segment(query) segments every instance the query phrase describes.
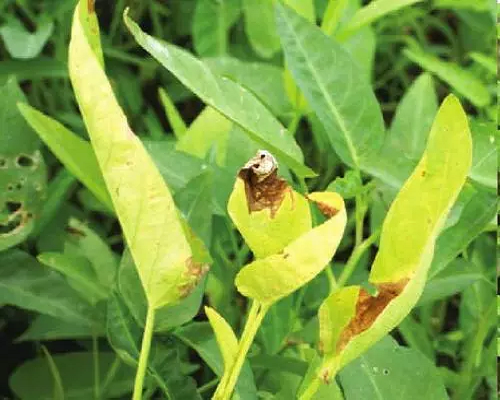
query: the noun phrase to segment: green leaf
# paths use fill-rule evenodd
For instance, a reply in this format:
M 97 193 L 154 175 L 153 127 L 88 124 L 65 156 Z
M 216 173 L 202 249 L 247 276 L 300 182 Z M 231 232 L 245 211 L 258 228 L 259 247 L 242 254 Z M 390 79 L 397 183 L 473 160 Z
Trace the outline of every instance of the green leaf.
M 451 262 L 481 233 L 496 215 L 498 202 L 495 195 L 480 189 L 476 189 L 471 187 L 472 195 L 469 200 L 464 206 L 457 223 L 449 227 L 441 233 L 436 243 L 436 248 L 430 272 L 430 278 L 432 278 L 442 271 Z
M 223 359 L 210 325 L 205 322 L 194 322 L 176 330 L 175 335 L 187 345 L 195 350 L 212 371 L 218 376 L 222 376 L 224 369 Z M 257 399 L 257 392 L 252 371 L 247 360 L 243 366 L 235 390 L 235 400 L 253 399 Z
M 57 367 L 52 357 L 46 348 L 42 345 L 42 350 L 47 360 L 48 365 L 52 376 L 54 381 L 53 398 L 55 400 L 64 400 L 64 390 L 61 377 Z
M 406 48 L 403 53 L 411 60 L 418 64 L 424 69 L 434 74 L 447 83 L 455 90 L 470 101 L 477 107 L 482 107 L 487 106 L 490 102 L 490 96 L 487 88 L 482 81 L 478 79 L 475 75 L 454 63 L 441 60 L 433 55 L 426 53 L 419 49 Z
M 86 302 L 81 299 L 60 275 L 44 267 L 28 254 L 18 250 L 13 250 L 1 254 L 0 260 L 0 303 L 13 305 L 22 308 L 38 312 L 91 327 L 95 322 L 92 310 Z
M 435 0 L 433 3 L 434 8 L 438 8 L 465 9 L 469 9 L 475 11 L 486 11 L 490 9 L 490 2 L 487 0 L 458 0 L 460 1 L 452 0 Z
M 473 120 L 471 123 L 472 136 L 473 140 L 473 158 L 472 167 L 469 176 L 475 181 L 491 189 L 497 189 L 497 146 L 498 134 L 494 135 L 496 131 L 494 123 L 481 122 Z
M 492 57 L 490 57 L 482 53 L 476 52 L 471 52 L 470 54 L 469 52 L 469 57 L 476 63 L 482 67 L 492 75 L 496 75 L 497 71 L 497 66 L 496 59 Z
M 369 4 L 360 9 L 352 18 L 347 26 L 342 29 L 338 36 L 339 37 L 344 39 L 356 32 L 361 28 L 389 14 L 407 6 L 409 6 L 422 1 L 423 0 L 372 0 Z
M 21 22 L 16 19 L 12 19 L 6 24 L 0 27 L 0 35 L 4 41 L 5 47 L 8 52 L 13 58 L 20 59 L 31 59 L 37 57 L 41 52 L 43 48 L 52 34 L 54 26 L 53 22 L 48 18 L 44 17 L 38 22 L 36 31 L 32 33 L 26 30 Z
M 346 399 L 401 400 L 412 400 L 416 397 L 421 398 L 440 400 L 448 399 L 445 387 L 432 363 L 424 356 L 417 351 L 400 346 L 389 336 L 388 335 L 357 360 L 340 372 L 340 382 Z
M 172 128 L 174 135 L 179 139 L 182 137 L 187 129 L 186 125 L 181 115 L 177 109 L 174 103 L 163 88 L 159 88 L 159 97 L 164 108 L 166 116 Z
M 77 178 L 105 205 L 112 211 L 112 204 L 108 193 L 93 150 L 90 144 L 65 127 L 57 121 L 33 108 L 26 104 L 20 103 L 18 107 L 22 115 L 39 136 L 70 172 Z
M 448 264 L 441 272 L 434 274 L 429 279 L 419 300 L 418 305 L 422 305 L 428 303 L 451 296 L 457 293 L 461 292 L 469 287 L 477 281 L 483 279 L 483 275 L 471 269 L 468 262 L 462 259 L 455 259 Z
M 187 87 L 203 100 L 208 105 L 214 108 L 229 119 L 245 128 L 251 137 L 269 150 L 273 152 L 301 176 L 313 176 L 314 174 L 309 168 L 303 165 L 303 159 L 300 149 L 293 138 L 260 101 L 246 89 L 233 81 L 214 72 L 204 63 L 178 47 L 162 42 L 155 38 L 146 34 L 125 14 L 124 18 L 126 24 L 138 43 L 181 81 Z
M 98 301 L 106 298 L 109 294 L 104 287 L 97 283 L 97 277 L 89 261 L 85 258 L 77 255 L 73 255 L 58 253 L 40 253 L 37 258 L 43 264 L 61 273 L 67 277 L 69 283 L 75 290 L 79 292 L 82 297 L 88 300 L 90 304 L 95 305 Z
M 237 20 L 241 12 L 241 0 L 223 0 L 219 1 L 213 0 L 197 0 L 193 17 L 192 34 L 194 47 L 198 55 L 205 57 L 220 55 L 226 54 L 228 45 L 228 32 L 230 28 Z
M 93 354 L 90 352 L 60 354 L 52 356 L 55 366 L 60 374 L 66 400 L 86 400 L 93 398 L 94 374 Z M 54 389 L 52 376 L 45 357 L 40 357 L 26 362 L 16 369 L 9 379 L 10 386 L 14 393 L 24 400 L 53 400 Z M 123 396 L 130 392 L 133 385 L 134 370 L 121 364 L 109 386 L 107 386 L 106 397 L 118 397 Z M 117 358 L 113 352 L 99 352 L 99 368 L 101 384 L 105 381 L 108 372 Z
M 208 318 L 210 324 L 215 334 L 216 339 L 223 358 L 224 367 L 224 371 L 227 371 L 232 365 L 236 357 L 238 349 L 238 340 L 234 332 L 231 327 L 222 316 L 213 309 L 209 307 L 205 307 L 205 312 Z
M 3 95 L 0 99 L 0 124 L 1 128 L 0 139 L 1 143 L 0 150 L 0 208 L 0 251 L 7 249 L 24 241 L 32 231 L 45 195 L 46 185 L 46 167 L 40 149 L 40 143 L 36 135 L 26 123 L 18 111 L 15 104 L 18 101 L 25 101 L 25 96 L 13 78 L 8 80 L 6 84 L 0 87 L 0 91 Z
M 412 348 L 418 350 L 434 363 L 435 360 L 435 353 L 433 345 L 424 325 L 415 320 L 411 313 L 398 325 L 398 330 L 407 344 Z M 424 295 L 420 298 L 422 299 Z
M 328 185 L 327 191 L 335 192 L 341 195 L 345 199 L 350 199 L 355 197 L 363 192 L 363 184 L 360 173 L 355 170 L 348 170 L 343 177 L 337 177 L 333 182 Z
M 264 58 L 269 58 L 280 49 L 280 41 L 276 31 L 276 27 L 273 12 L 273 2 L 270 0 L 243 0 L 243 6 L 245 18 L 245 30 L 250 43 L 252 47 L 258 55 Z
M 20 336 L 15 341 L 46 341 L 72 339 L 84 339 L 89 338 L 94 335 L 99 336 L 104 336 L 105 332 L 103 327 L 92 327 L 88 325 L 77 323 L 73 321 L 69 322 L 66 320 L 47 315 L 41 314 L 36 317 L 31 323 L 28 329 Z
M 326 360 L 318 375 L 327 378 L 364 352 L 397 325 L 409 313 L 420 297 L 432 259 L 437 236 L 464 183 L 471 164 L 472 144 L 466 116 L 457 98 L 451 95 L 446 98 L 438 112 L 429 137 L 427 147 L 421 160 L 394 200 L 383 224 L 379 250 L 371 269 L 369 281 L 379 290 L 375 298 L 359 286 L 351 286 L 332 293 L 320 307 L 320 336 Z M 407 246 L 408 237 L 412 239 L 412 247 Z
M 414 161 L 418 161 L 424 152 L 427 139 L 433 121 L 438 109 L 438 103 L 432 78 L 429 74 L 421 74 L 414 82 L 407 91 L 399 104 L 392 122 L 390 132 L 388 136 L 389 145 L 395 157 L 403 155 L 410 160 Z
M 344 48 L 327 36 L 317 27 L 300 17 L 290 9 L 277 3 L 276 8 L 278 27 L 288 67 L 310 106 L 314 110 L 326 131 L 333 147 L 342 160 L 350 166 L 359 168 L 368 155 L 379 147 L 383 139 L 384 127 L 380 108 L 368 81 L 358 66 Z M 370 130 L 366 131 L 368 125 Z
M 285 93 L 285 89 L 283 79 L 283 69 L 274 65 L 258 62 L 244 62 L 235 58 L 227 57 L 207 58 L 204 61 L 214 72 L 221 76 L 227 77 L 252 92 L 274 115 L 281 116 L 290 116 L 292 113 L 291 105 Z
M 174 303 L 191 291 L 200 277 L 203 268 L 192 263 L 190 246 L 185 236 L 170 193 L 154 163 L 139 139 L 131 130 L 102 68 L 98 49 L 99 39 L 97 21 L 91 11 L 86 9 L 86 3 L 82 1 L 75 11 L 73 22 L 72 36 L 69 49 L 69 67 L 71 79 L 76 95 L 92 144 L 126 239 L 139 272 L 150 306 L 155 309 L 163 305 Z
M 184 152 L 200 158 L 205 158 L 209 150 L 215 146 L 217 164 L 221 166 L 225 164 L 225 160 L 228 136 L 233 124 L 233 123 L 212 107 L 206 107 L 193 122 L 178 141 L 176 145 L 176 150 Z

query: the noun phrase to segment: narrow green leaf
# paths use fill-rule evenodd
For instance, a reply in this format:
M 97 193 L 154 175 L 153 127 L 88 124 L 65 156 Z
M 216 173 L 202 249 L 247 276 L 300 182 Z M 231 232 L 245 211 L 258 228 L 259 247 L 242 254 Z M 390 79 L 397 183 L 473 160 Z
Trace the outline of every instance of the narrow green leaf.
M 87 339 L 94 335 L 99 336 L 104 336 L 105 334 L 104 327 L 93 327 L 72 321 L 70 323 L 66 320 L 47 315 L 40 314 L 32 321 L 28 329 L 20 336 L 15 340 L 19 342 L 26 341 L 40 341 L 63 340 L 72 339 L 76 340 L 83 339 Z
M 339 156 L 348 165 L 359 168 L 368 155 L 381 146 L 384 133 L 384 125 L 379 105 L 366 77 L 344 48 L 327 36 L 317 27 L 302 18 L 290 9 L 277 3 L 276 8 L 278 28 L 284 50 L 286 60 L 294 78 L 308 102 L 317 115 L 325 129 L 332 145 Z M 365 130 L 369 125 L 370 131 Z
M 347 26 L 342 29 L 342 32 L 339 33 L 339 37 L 345 39 L 363 27 L 387 15 L 400 9 L 422 1 L 423 0 L 372 0 L 370 3 L 362 8 L 356 13 Z
M 61 377 L 58 369 L 52 357 L 48 351 L 45 346 L 42 346 L 42 350 L 46 358 L 54 383 L 53 400 L 64 400 L 64 389 L 62 383 Z
M 96 303 L 100 300 L 105 299 L 109 294 L 106 289 L 97 282 L 97 277 L 90 263 L 87 259 L 80 256 L 58 253 L 40 253 L 37 258 L 43 264 L 61 273 L 66 276 L 70 285 L 92 304 Z
M 475 62 L 481 66 L 490 73 L 494 75 L 496 75 L 497 71 L 497 66 L 496 59 L 492 57 L 490 57 L 482 53 L 476 52 L 471 52 L 470 54 L 469 52 L 469 57 Z
M 300 149 L 293 138 L 260 101 L 246 89 L 233 81 L 214 72 L 204 63 L 178 47 L 165 43 L 145 33 L 125 13 L 124 18 L 127 26 L 138 43 L 181 81 L 187 87 L 203 100 L 208 105 L 212 106 L 229 119 L 245 128 L 250 136 L 269 150 L 273 152 L 301 176 L 313 176 L 314 174 L 309 168 L 303 165 L 303 158 Z
M 112 204 L 108 193 L 94 153 L 89 143 L 82 139 L 57 121 L 26 104 L 20 103 L 18 107 L 22 115 L 43 141 L 51 150 L 71 173 L 76 177 L 104 204 L 112 211 Z
M 419 350 L 423 354 L 430 360 L 433 362 L 435 361 L 435 351 L 429 335 L 424 325 L 419 323 L 410 313 L 398 326 L 398 330 L 409 347 Z M 420 298 L 422 299 L 424 295 Z
M 86 8 L 86 2 L 82 1 L 76 8 L 73 21 L 72 34 L 69 50 L 69 66 L 71 81 L 105 181 L 123 230 L 125 238 L 133 256 L 151 308 L 155 308 L 175 302 L 190 292 L 199 278 L 202 268 L 192 263 L 190 246 L 185 236 L 170 193 L 154 163 L 138 138 L 130 129 L 125 116 L 116 99 L 100 63 L 99 52 L 94 49 L 99 40 L 98 28 L 94 13 Z M 91 18 L 87 18 L 86 11 Z
M 432 259 L 437 236 L 443 225 L 447 215 L 465 182 L 471 164 L 472 144 L 466 116 L 457 98 L 451 95 L 443 103 L 435 119 L 423 157 L 394 200 L 383 224 L 379 251 L 372 266 L 369 281 L 378 288 L 378 295 L 373 297 L 359 286 L 348 287 L 332 293 L 320 307 L 320 335 L 325 353 L 325 363 L 319 374 L 327 378 L 361 354 L 392 329 L 408 314 L 421 295 Z M 412 247 L 407 246 L 408 237 L 412 239 Z M 342 328 L 338 330 L 339 318 L 343 321 Z
M 329 0 L 328 4 L 322 19 L 321 25 L 321 29 L 329 36 L 333 34 L 338 26 L 339 23 L 345 8 L 346 8 L 348 1 L 346 0 Z
M 231 366 L 235 360 L 238 349 L 238 341 L 234 332 L 231 327 L 224 318 L 213 309 L 209 307 L 205 307 L 205 311 L 216 338 L 219 348 L 221 352 L 224 364 L 224 371 L 227 371 Z
M 166 115 L 169 122 L 172 128 L 174 135 L 179 139 L 183 136 L 187 128 L 185 123 L 181 115 L 177 109 L 174 103 L 168 95 L 167 91 L 160 87 L 159 92 L 159 97 L 165 110 Z
M 454 63 L 441 60 L 433 55 L 424 52 L 418 49 L 406 48 L 403 53 L 411 60 L 415 62 L 425 69 L 434 74 L 447 83 L 460 94 L 472 102 L 475 106 L 480 107 L 487 106 L 490 102 L 490 96 L 487 88 L 482 81 L 478 79 L 475 75 Z

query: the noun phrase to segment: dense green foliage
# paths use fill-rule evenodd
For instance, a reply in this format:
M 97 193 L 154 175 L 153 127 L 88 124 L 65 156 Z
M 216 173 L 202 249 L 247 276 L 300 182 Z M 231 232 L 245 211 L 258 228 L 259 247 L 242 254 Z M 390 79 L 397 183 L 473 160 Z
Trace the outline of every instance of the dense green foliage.
M 0 4 L 0 176 L 0 397 L 11 399 L 209 399 L 399 399 L 497 399 L 496 211 L 497 207 L 496 3 L 492 0 L 151 0 L 147 1 L 3 0 Z M 272 190 L 271 203 L 259 203 L 259 190 Z

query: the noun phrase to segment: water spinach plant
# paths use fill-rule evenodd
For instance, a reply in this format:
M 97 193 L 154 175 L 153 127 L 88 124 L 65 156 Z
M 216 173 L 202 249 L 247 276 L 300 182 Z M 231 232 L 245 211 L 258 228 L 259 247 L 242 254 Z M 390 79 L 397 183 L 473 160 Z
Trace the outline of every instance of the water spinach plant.
M 69 78 L 89 141 L 25 102 L 13 78 L 4 86 L 17 100 L 8 110 L 38 135 L 30 145 L 29 165 L 37 191 L 46 191 L 39 138 L 65 168 L 48 188 L 49 197 L 38 216 L 22 198 L 19 231 L 0 244 L 0 264 L 22 265 L 28 277 L 19 277 L 15 271 L 0 271 L 0 302 L 39 312 L 43 316 L 23 336 L 22 340 L 89 339 L 90 351 L 56 355 L 43 347 L 43 357 L 21 366 L 11 377 L 10 386 L 19 398 L 92 398 L 253 400 L 258 398 L 355 400 L 361 398 L 412 399 L 415 392 L 429 399 L 472 399 L 491 367 L 490 348 L 497 352 L 490 328 L 497 301 L 487 303 L 479 328 L 460 333 L 475 336 L 463 353 L 465 366 L 457 373 L 443 367 L 440 374 L 434 364 L 438 345 L 429 338 L 435 311 L 429 304 L 467 290 L 470 285 L 490 284 L 488 272 L 472 274 L 469 264 L 487 264 L 490 224 L 497 206 L 492 190 L 491 150 L 496 138 L 465 114 L 462 101 L 484 108 L 489 105 L 489 93 L 477 85 L 468 92 L 454 88 L 464 99 L 449 93 L 438 106 L 431 75 L 423 73 L 411 86 L 397 110 L 390 132 L 386 132 L 383 113 L 353 41 L 365 39 L 371 23 L 420 1 L 375 1 L 352 10 L 347 1 L 327 1 L 317 27 L 314 1 L 265 1 L 220 2 L 198 1 L 193 24 L 194 49 L 202 58 L 143 31 L 126 8 L 120 18 L 131 38 L 206 106 L 195 121 L 187 124 L 166 89 L 157 93 L 174 136 L 173 141 L 146 140 L 133 131 L 116 93 L 117 83 L 108 79 L 105 66 L 108 50 L 101 37 L 94 0 L 80 0 L 73 10 L 68 57 Z M 247 46 L 267 60 L 282 49 L 284 59 L 278 75 L 291 112 L 284 118 L 280 104 L 257 79 L 261 76 L 275 76 L 275 65 L 243 67 L 243 61 L 212 55 L 227 44 L 228 24 L 244 11 Z M 80 200 L 94 211 L 119 222 L 120 256 L 89 226 L 74 216 L 64 220 L 60 238 L 43 240 L 40 232 L 46 232 L 64 196 L 77 181 L 85 188 Z M 319 154 L 327 153 L 316 174 L 298 135 L 303 120 L 310 122 Z M 439 76 L 443 65 L 438 66 L 409 39 L 406 54 Z M 78 382 L 68 372 L 77 362 L 89 366 L 90 376 Z M 21 381 L 43 369 L 45 382 L 31 391 Z M 37 242 L 37 259 L 16 246 L 30 237 Z M 336 165 L 344 168 L 344 177 L 330 176 Z M 262 31 L 256 25 L 260 14 L 265 19 Z M 56 330 L 47 328 L 60 320 L 65 322 Z M 0 167 L 11 167 L 8 153 Z M 203 19 L 215 13 L 221 20 Z

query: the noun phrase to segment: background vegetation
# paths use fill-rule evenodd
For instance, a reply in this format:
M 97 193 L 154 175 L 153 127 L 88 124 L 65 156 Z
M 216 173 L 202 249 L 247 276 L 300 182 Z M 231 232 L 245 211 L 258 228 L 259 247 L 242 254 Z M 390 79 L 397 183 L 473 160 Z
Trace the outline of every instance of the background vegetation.
M 226 205 L 237 171 L 260 147 L 243 130 L 207 106 L 139 46 L 124 25 L 122 15 L 125 7 L 146 32 L 182 47 L 203 58 L 212 69 L 235 80 L 259 98 L 295 136 L 306 162 L 319 176 L 302 181 L 284 167 L 279 171 L 300 191 L 335 190 L 344 196 L 348 209 L 348 227 L 333 263 L 314 281 L 272 307 L 259 332 L 236 391 L 240 398 L 290 398 L 304 375 L 318 339 L 317 309 L 328 293 L 332 277 L 353 284 L 365 283 L 378 245 L 378 232 L 390 203 L 420 157 L 439 103 L 451 92 L 457 94 L 468 114 L 474 143 L 473 165 L 467 182 L 440 235 L 426 289 L 416 308 L 389 336 L 341 371 L 338 381 L 345 399 L 405 399 L 430 398 L 445 386 L 449 396 L 456 399 L 494 399 L 497 394 L 496 355 L 496 225 L 494 219 L 497 209 L 496 2 L 483 0 L 425 0 L 382 15 L 356 12 L 367 2 L 322 0 L 289 3 L 314 4 L 309 17 L 321 24 L 330 3 L 339 3 L 337 23 L 323 28 L 349 52 L 369 80 L 383 112 L 389 145 L 378 168 L 357 172 L 342 162 L 313 109 L 306 105 L 286 68 L 272 8 L 266 1 L 234 0 L 121 0 L 96 2 L 96 10 L 100 23 L 107 75 L 134 132 L 140 136 L 173 193 L 179 209 L 210 251 L 213 262 L 210 273 L 189 299 L 174 309 L 159 310 L 147 394 L 152 398 L 210 398 L 222 369 L 222 361 L 201 303 L 215 308 L 239 333 L 244 323 L 248 305 L 234 287 L 234 276 L 253 256 L 226 214 Z M 145 299 L 106 193 L 100 197 L 88 188 L 98 187 L 102 179 L 97 171 L 82 185 L 40 140 L 36 122 L 27 123 L 16 105 L 24 102 L 55 119 L 84 139 L 88 139 L 68 76 L 67 57 L 74 0 L 2 0 L 0 8 L 0 395 L 8 399 L 79 398 L 129 398 L 133 386 L 134 368 L 144 322 Z M 79 276 L 60 273 L 65 263 L 78 265 Z M 348 68 L 332 68 L 331 73 L 351 79 Z M 354 269 L 343 274 L 346 264 Z

